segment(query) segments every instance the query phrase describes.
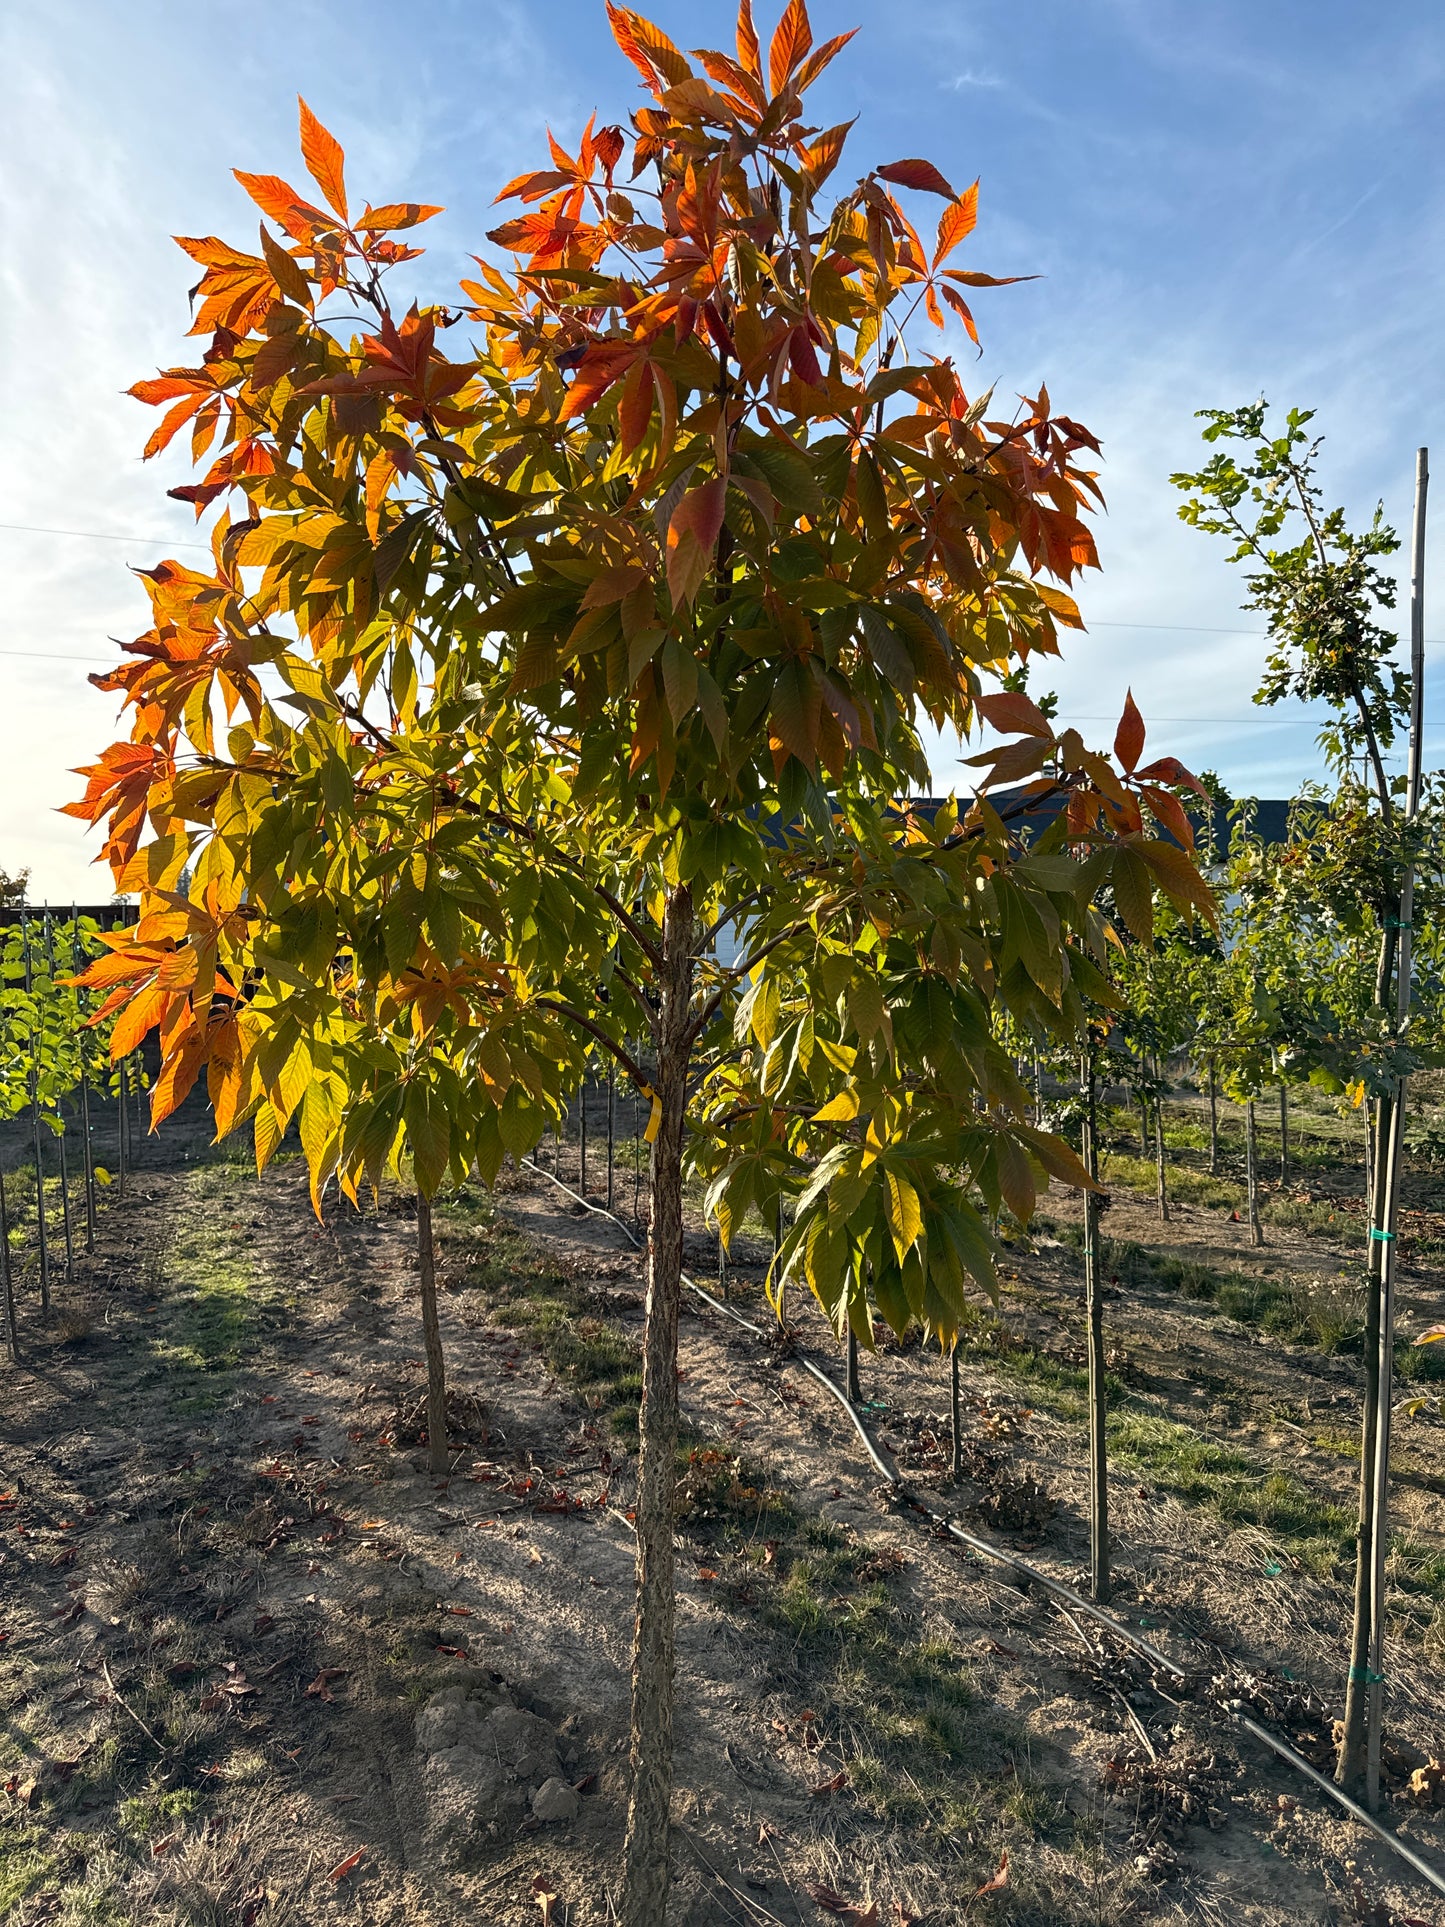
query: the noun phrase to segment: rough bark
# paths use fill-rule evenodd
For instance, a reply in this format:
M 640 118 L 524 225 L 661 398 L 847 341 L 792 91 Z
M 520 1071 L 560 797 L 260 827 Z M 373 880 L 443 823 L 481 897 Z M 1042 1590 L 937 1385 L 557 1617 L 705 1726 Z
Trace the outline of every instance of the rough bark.
M 674 1650 L 675 1646 L 673 1529 L 678 1421 L 677 1358 L 682 1259 L 682 1169 L 692 976 L 693 909 L 690 891 L 680 887 L 671 894 L 665 910 L 656 1030 L 658 1127 L 652 1143 L 650 1174 L 651 1201 L 636 1525 L 636 1610 L 632 1663 L 629 1802 L 620 1913 L 621 1927 L 663 1927 L 668 1899 Z
M 448 1470 L 445 1363 L 440 1332 L 435 1279 L 435 1255 L 431 1203 L 418 1193 L 417 1202 L 418 1249 L 424 1346 L 427 1369 L 427 1426 L 429 1469 L 433 1475 L 444 1477 Z

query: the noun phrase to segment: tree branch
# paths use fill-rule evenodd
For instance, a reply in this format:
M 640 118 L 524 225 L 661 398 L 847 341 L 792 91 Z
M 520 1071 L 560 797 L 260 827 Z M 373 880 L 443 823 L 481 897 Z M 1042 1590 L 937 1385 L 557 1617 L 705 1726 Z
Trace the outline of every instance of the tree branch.
M 561 1000 L 544 997 L 535 1000 L 537 1007 L 547 1009 L 563 1017 L 588 1033 L 611 1054 L 627 1073 L 642 1094 L 646 1094 L 651 1088 L 645 1075 L 630 1054 L 601 1027 L 583 1013 Z

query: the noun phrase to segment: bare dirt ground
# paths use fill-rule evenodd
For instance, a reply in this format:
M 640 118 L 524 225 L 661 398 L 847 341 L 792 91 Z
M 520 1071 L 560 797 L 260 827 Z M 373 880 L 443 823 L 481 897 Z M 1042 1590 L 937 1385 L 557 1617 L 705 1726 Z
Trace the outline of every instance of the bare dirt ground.
M 622 1235 L 532 1174 L 442 1213 L 443 1326 L 455 1392 L 452 1476 L 430 1479 L 413 1418 L 423 1383 L 412 1215 L 404 1197 L 314 1220 L 300 1163 L 282 1158 L 260 1179 L 173 1131 L 104 1212 L 97 1247 L 43 1329 L 25 1297 L 26 1362 L 5 1380 L 0 1515 L 0 1919 L 17 1923 L 516 1922 L 605 1921 L 622 1835 L 631 1578 L 630 1496 L 642 1273 Z M 1423 1922 L 1439 1915 L 1429 1890 L 1216 1710 L 1234 1696 L 1319 1760 L 1339 1706 L 1358 1362 L 1270 1337 L 1168 1289 L 1133 1281 L 1113 1301 L 1117 1606 L 1191 1670 L 1185 1691 L 888 1500 L 842 1412 L 790 1357 L 700 1307 L 684 1319 L 682 1398 L 689 1431 L 679 1520 L 674 1923 L 1236 1922 Z M 870 1421 L 921 1493 L 1058 1576 L 1077 1581 L 1085 1554 L 1080 1281 L 1063 1193 L 1048 1202 L 1054 1230 L 1017 1247 L 999 1326 L 982 1323 L 966 1356 L 966 1481 L 947 1483 L 947 1362 L 905 1343 L 863 1361 Z M 1410 1774 L 1428 1799 L 1445 1719 L 1431 1586 L 1445 1435 L 1427 1412 L 1409 1424 L 1396 1511 L 1419 1547 L 1399 1557 L 1389 1822 L 1445 1865 L 1445 1816 L 1409 1800 Z M 1182 1207 L 1168 1241 L 1221 1266 L 1320 1268 L 1319 1243 L 1281 1233 L 1254 1255 L 1219 1212 Z M 1116 1193 L 1108 1230 L 1164 1249 L 1146 1208 Z M 820 1318 L 789 1301 L 794 1337 L 826 1364 L 837 1349 Z M 759 1317 L 759 1269 L 741 1265 L 729 1287 Z M 1425 1278 L 1411 1280 L 1417 1316 L 1433 1315 Z M 699 1230 L 699 1275 L 716 1264 Z

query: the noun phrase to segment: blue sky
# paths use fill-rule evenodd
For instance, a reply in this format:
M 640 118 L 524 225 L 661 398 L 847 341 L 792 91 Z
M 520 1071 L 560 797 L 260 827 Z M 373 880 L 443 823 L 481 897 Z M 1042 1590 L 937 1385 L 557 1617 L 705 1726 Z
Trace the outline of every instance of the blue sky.
M 860 115 L 849 150 L 858 167 L 922 153 L 960 185 L 982 175 L 981 217 L 967 264 L 1041 279 L 978 298 L 985 354 L 972 378 L 1010 394 L 1047 380 L 1055 403 L 1101 435 L 1109 510 L 1097 531 L 1104 568 L 1081 596 L 1091 627 L 1034 686 L 1058 688 L 1063 713 L 1103 740 L 1131 684 L 1158 748 L 1219 771 L 1236 790 L 1278 795 L 1318 769 L 1312 727 L 1299 711 L 1260 712 L 1249 703 L 1263 647 L 1217 544 L 1179 525 L 1167 474 L 1196 460 L 1195 408 L 1266 395 L 1319 409 L 1327 490 L 1364 520 L 1378 497 L 1403 530 L 1417 443 L 1436 445 L 1436 529 L 1445 528 L 1441 347 L 1445 309 L 1445 19 L 1436 0 L 1398 0 L 1367 11 L 1343 0 L 980 0 L 816 0 L 817 37 L 857 24 L 860 35 L 815 91 L 820 123 Z M 538 156 L 549 122 L 565 141 L 593 109 L 617 119 L 639 101 L 634 74 L 612 47 L 601 0 L 413 0 L 404 8 L 321 0 L 253 0 L 243 9 L 168 0 L 49 0 L 44 8 L 10 9 L 0 39 L 9 100 L 1 137 L 0 522 L 79 535 L 0 530 L 0 869 L 31 864 L 36 894 L 59 900 L 109 889 L 79 828 L 53 811 L 77 786 L 65 773 L 113 738 L 114 700 L 88 688 L 84 672 L 114 657 L 106 639 L 144 627 L 144 604 L 125 565 L 146 566 L 194 532 L 164 492 L 180 469 L 139 465 L 147 412 L 119 392 L 156 366 L 187 358 L 185 291 L 195 272 L 167 236 L 217 232 L 247 245 L 256 223 L 230 167 L 294 174 L 298 90 L 344 142 L 354 192 L 443 202 L 421 283 L 443 299 L 486 225 L 495 188 Z M 728 44 L 733 10 L 712 0 L 656 0 L 650 14 L 683 46 Z M 958 746 L 937 744 L 934 778 L 949 787 Z M 1433 581 L 1445 588 L 1445 538 L 1431 541 Z M 1445 724 L 1426 733 L 1431 762 L 1445 746 Z M 1445 638 L 1440 595 L 1426 633 Z

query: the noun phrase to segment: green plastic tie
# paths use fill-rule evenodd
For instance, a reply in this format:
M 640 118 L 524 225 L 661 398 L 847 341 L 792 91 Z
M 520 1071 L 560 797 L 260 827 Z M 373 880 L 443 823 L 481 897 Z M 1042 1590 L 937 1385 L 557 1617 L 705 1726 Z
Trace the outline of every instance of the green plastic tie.
M 1391 1242 L 1396 1241 L 1397 1233 L 1372 1227 L 1369 1233 L 1370 1240 L 1382 1242 Z
M 1348 1677 L 1350 1682 L 1355 1684 L 1376 1685 L 1382 1685 L 1386 1683 L 1386 1676 L 1375 1672 L 1367 1665 L 1363 1667 L 1358 1667 L 1352 1664 L 1349 1669 Z

